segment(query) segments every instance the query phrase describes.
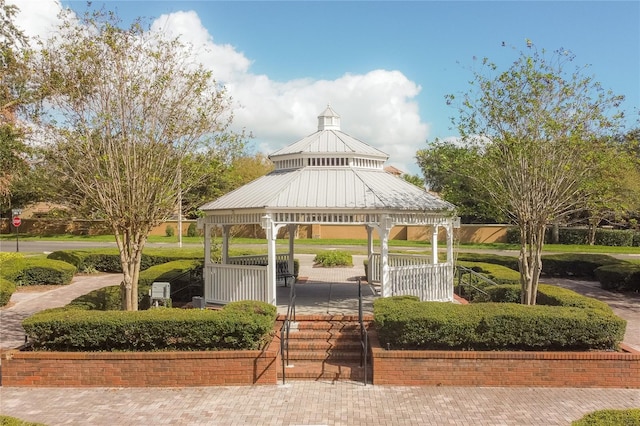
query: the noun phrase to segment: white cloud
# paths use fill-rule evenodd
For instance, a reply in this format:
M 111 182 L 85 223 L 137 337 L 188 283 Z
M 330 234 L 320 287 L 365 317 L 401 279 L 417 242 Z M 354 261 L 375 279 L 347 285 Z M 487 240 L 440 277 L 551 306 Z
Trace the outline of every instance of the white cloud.
M 55 30 L 60 22 L 58 15 L 63 8 L 58 0 L 7 0 L 6 4 L 15 5 L 20 9 L 15 19 L 17 26 L 24 32 L 26 36 L 33 38 L 34 37 L 46 38 L 51 32 Z
M 234 128 L 252 132 L 257 150 L 268 154 L 317 131 L 317 117 L 329 103 L 341 117 L 342 130 L 390 155 L 389 164 L 409 173 L 417 173 L 414 156 L 417 150 L 423 147 L 429 133 L 429 125 L 421 121 L 416 98 L 422 88 L 399 71 L 373 70 L 364 74 L 347 73 L 334 80 L 320 80 L 304 78 L 281 82 L 273 80 L 270 76 L 251 74 L 250 67 L 252 61 L 235 47 L 227 44 L 217 44 L 194 11 L 183 11 L 161 16 L 152 23 L 152 30 L 164 32 L 172 36 L 180 35 L 182 40 L 191 44 L 197 49 L 197 59 L 212 70 L 218 81 L 226 86 L 234 102 Z M 62 6 L 57 0 L 9 0 L 17 3 L 23 10 L 18 19 L 20 25 L 31 35 L 43 35 L 58 22 L 55 17 Z M 30 6 L 36 1 L 39 7 L 24 7 L 28 2 Z

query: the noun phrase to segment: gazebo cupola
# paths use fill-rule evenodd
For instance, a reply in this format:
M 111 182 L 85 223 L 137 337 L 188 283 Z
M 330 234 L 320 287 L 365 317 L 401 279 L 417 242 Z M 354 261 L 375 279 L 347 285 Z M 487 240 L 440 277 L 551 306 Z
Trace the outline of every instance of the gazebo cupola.
M 340 124 L 340 116 L 328 105 L 324 112 L 318 116 L 318 131 L 289 146 L 272 153 L 269 157 L 274 164 L 276 170 L 295 169 L 303 167 L 310 167 L 361 168 L 383 170 L 384 164 L 388 158 L 387 154 L 372 147 L 341 131 Z

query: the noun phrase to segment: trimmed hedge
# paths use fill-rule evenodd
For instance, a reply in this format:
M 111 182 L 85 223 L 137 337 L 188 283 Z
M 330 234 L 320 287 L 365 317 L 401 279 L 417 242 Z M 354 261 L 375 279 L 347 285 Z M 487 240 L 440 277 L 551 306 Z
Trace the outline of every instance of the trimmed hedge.
M 0 278 L 0 306 L 5 306 L 10 300 L 12 295 L 16 290 L 16 286 L 14 282 L 1 277 Z
M 29 422 L 13 417 L 2 415 L 0 415 L 0 425 L 5 426 L 46 426 L 45 424 L 41 423 Z
M 157 281 L 164 282 L 172 282 L 172 293 L 176 291 L 176 288 L 196 282 L 202 284 L 202 261 L 192 260 L 178 260 L 159 265 L 154 266 L 140 273 L 138 284 L 139 309 L 148 309 L 150 306 L 149 295 L 149 291 L 153 282 Z M 120 286 L 110 286 L 95 290 L 87 294 L 75 299 L 68 305 L 82 309 L 95 310 L 120 310 L 121 304 Z M 181 279 L 175 280 L 181 276 Z
M 66 285 L 70 283 L 73 277 L 76 272 L 76 268 L 68 263 L 56 260 L 39 258 L 25 258 L 24 268 L 21 270 L 16 278 L 16 283 L 23 286 L 36 285 Z
M 596 278 L 595 270 L 601 266 L 619 264 L 626 262 L 607 255 L 601 254 L 591 254 L 569 253 L 568 254 L 542 255 L 542 272 L 544 275 L 565 277 L 569 276 L 574 277 L 584 277 L 592 279 Z
M 517 284 L 519 289 L 520 277 L 520 273 L 509 268 L 498 264 L 475 262 L 458 261 L 457 264 L 468 268 L 485 276 L 497 284 L 512 285 Z M 471 302 L 485 302 L 493 300 L 495 296 L 487 295 L 489 288 L 495 287 L 490 283 L 475 277 L 469 277 L 468 275 L 464 277 L 465 282 L 471 278 L 474 287 L 466 285 L 457 287 L 460 296 Z M 454 285 L 458 284 L 454 281 Z M 501 290 L 494 290 L 499 292 Z
M 43 311 L 32 316 L 23 321 L 23 326 L 35 349 L 58 351 L 139 351 L 172 350 L 252 350 L 261 348 L 270 337 L 277 314 L 276 306 L 262 302 L 231 302 L 220 311 L 191 309 L 177 309 L 167 308 L 144 311 L 92 311 L 70 308 L 60 308 Z
M 462 305 L 434 302 L 419 302 L 417 298 L 392 298 L 377 299 L 374 303 L 374 316 L 377 331 L 383 346 L 390 345 L 392 349 L 469 350 L 588 350 L 592 349 L 615 350 L 624 337 L 626 321 L 610 313 L 595 309 L 543 305 L 529 306 L 507 303 L 485 303 Z
M 487 263 L 500 265 L 515 271 L 519 271 L 518 258 L 519 257 L 497 255 L 493 254 L 483 253 L 457 253 L 457 260 L 460 261 L 479 263 Z
M 598 228 L 595 233 L 594 244 L 604 246 L 640 246 L 640 232 L 632 230 L 622 230 L 604 229 Z M 558 233 L 558 243 L 568 245 L 584 245 L 588 244 L 589 234 L 589 229 L 585 228 L 559 228 Z M 520 235 L 517 226 L 507 229 L 506 236 L 507 243 L 514 244 L 519 244 Z M 548 227 L 545 232 L 545 244 L 552 243 L 551 232 L 551 227 Z
M 122 306 L 120 285 L 110 286 L 94 290 L 71 301 L 67 306 L 71 308 L 90 310 L 99 310 L 103 311 L 116 310 L 120 310 Z
M 203 260 L 177 260 L 153 266 L 141 272 L 139 278 L 138 284 L 140 288 L 145 288 L 149 289 L 152 283 L 156 281 L 172 281 L 181 276 L 185 276 L 185 280 L 189 280 L 192 273 L 194 273 L 198 269 L 202 269 Z
M 324 267 L 347 266 L 353 266 L 352 254 L 346 251 L 336 250 L 329 250 L 327 251 L 323 251 L 317 254 L 314 259 L 314 264 L 319 264 Z
M 597 411 L 587 414 L 577 421 L 572 422 L 571 426 L 636 426 L 640 425 L 640 408 L 633 409 L 626 409 L 616 410 L 610 409 Z
M 601 266 L 595 269 L 595 275 L 600 282 L 601 288 L 609 290 L 620 291 L 640 291 L 640 264 L 632 263 L 628 262 Z
M 107 249 L 65 250 L 53 252 L 47 256 L 50 259 L 60 260 L 72 264 L 80 271 L 90 270 L 94 269 L 101 272 L 118 273 L 122 273 L 120 258 L 117 248 L 109 248 Z M 171 250 L 150 248 L 144 250 L 141 259 L 141 270 L 143 271 L 153 266 L 181 259 L 203 259 L 204 255 L 201 250 Z

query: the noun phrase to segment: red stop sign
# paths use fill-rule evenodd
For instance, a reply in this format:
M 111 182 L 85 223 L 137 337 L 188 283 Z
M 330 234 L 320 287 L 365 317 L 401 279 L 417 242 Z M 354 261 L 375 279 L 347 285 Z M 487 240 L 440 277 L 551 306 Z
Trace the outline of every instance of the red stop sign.
M 19 216 L 15 216 L 14 218 L 13 216 L 12 222 L 13 226 L 17 228 L 18 227 L 21 225 L 21 218 Z

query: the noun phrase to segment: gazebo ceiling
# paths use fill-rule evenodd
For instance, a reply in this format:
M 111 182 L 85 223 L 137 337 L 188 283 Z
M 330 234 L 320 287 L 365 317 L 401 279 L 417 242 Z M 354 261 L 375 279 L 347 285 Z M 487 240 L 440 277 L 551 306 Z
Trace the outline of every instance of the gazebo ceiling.
M 453 214 L 455 206 L 397 176 L 383 171 L 384 164 L 388 155 L 340 131 L 339 117 L 329 106 L 319 117 L 318 131 L 270 155 L 276 170 L 210 202 L 200 207 L 207 215 L 238 213 L 242 211 L 287 212 L 329 212 L 374 213 L 378 212 L 419 213 L 444 213 L 446 217 Z

